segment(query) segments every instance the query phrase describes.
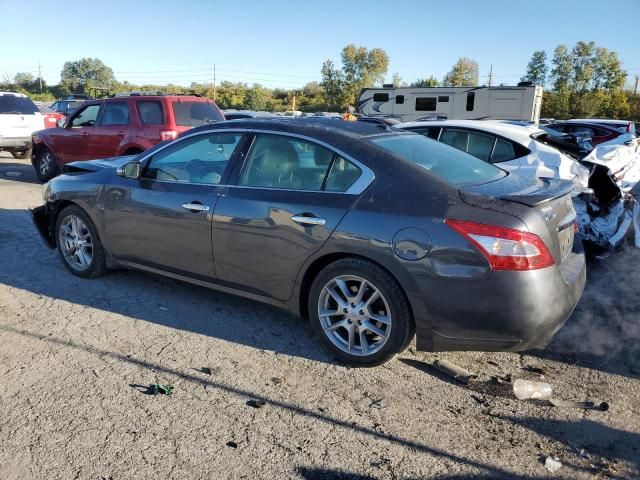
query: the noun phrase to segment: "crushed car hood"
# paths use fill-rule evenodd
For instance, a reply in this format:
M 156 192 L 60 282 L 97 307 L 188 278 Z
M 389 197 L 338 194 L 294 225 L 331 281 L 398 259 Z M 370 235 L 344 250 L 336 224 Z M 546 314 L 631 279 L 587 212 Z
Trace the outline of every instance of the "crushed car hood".
M 64 166 L 64 173 L 86 171 L 98 171 L 107 168 L 117 168 L 133 160 L 138 155 L 128 155 L 126 156 L 122 156 L 99 159 L 84 161 L 78 161 L 69 163 Z

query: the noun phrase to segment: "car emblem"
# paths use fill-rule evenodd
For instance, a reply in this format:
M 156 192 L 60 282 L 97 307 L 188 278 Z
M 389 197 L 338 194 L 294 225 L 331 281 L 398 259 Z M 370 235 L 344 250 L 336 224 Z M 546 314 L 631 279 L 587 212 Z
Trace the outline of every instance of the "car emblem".
M 552 207 L 549 206 L 541 208 L 541 212 L 543 213 L 544 218 L 546 222 L 550 222 L 556 218 L 557 216 Z

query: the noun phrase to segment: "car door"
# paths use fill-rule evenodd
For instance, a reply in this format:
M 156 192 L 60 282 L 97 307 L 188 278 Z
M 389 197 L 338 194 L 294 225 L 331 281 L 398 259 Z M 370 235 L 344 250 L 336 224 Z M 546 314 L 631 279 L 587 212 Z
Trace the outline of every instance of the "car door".
M 137 179 L 119 177 L 106 187 L 104 195 L 105 229 L 110 250 L 115 257 L 122 261 L 209 280 L 214 277 L 211 235 L 211 216 L 220 192 L 220 183 L 224 179 L 235 152 L 244 137 L 242 133 L 214 133 L 210 131 L 188 136 L 153 152 L 142 162 L 141 176 Z
M 95 149 L 93 133 L 102 106 L 102 102 L 95 102 L 82 107 L 71 116 L 64 129 L 61 129 L 55 132 L 55 151 L 62 163 L 68 163 L 73 161 L 86 160 L 96 158 L 94 155 Z
M 213 218 L 213 242 L 215 269 L 218 280 L 236 288 L 283 300 L 291 296 L 296 277 L 304 261 L 321 248 L 356 199 L 358 194 L 368 183 L 360 178 L 373 178 L 373 173 L 363 165 L 311 140 L 295 136 L 270 133 L 256 133 L 235 184 L 227 187 L 216 205 Z
M 107 101 L 99 118 L 98 124 L 94 127 L 92 134 L 92 140 L 94 147 L 94 158 L 102 158 L 116 156 L 123 141 L 129 133 L 131 126 L 131 114 L 128 100 L 120 101 Z

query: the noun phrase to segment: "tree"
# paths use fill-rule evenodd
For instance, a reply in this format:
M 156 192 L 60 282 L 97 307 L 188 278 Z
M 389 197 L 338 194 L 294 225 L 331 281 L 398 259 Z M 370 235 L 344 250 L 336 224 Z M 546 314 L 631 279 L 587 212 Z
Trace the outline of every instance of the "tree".
M 554 51 L 554 56 L 552 60 L 553 67 L 551 71 L 551 76 L 553 84 L 553 90 L 554 96 L 550 99 L 553 104 L 548 106 L 549 110 L 545 109 L 544 115 L 562 119 L 570 116 L 569 110 L 570 98 L 570 82 L 572 74 L 572 60 L 567 46 L 560 44 Z
M 547 56 L 545 50 L 539 50 L 534 52 L 531 59 L 528 64 L 526 74 L 521 79 L 521 81 L 529 81 L 536 85 L 544 86 L 546 83 L 548 71 L 547 60 Z
M 376 84 L 382 83 L 388 70 L 389 58 L 384 50 L 377 48 L 370 50 L 364 47 L 356 47 L 352 43 L 343 48 L 341 55 L 342 68 L 338 70 L 330 59 L 324 62 L 321 70 L 322 78 L 321 84 L 326 92 L 328 103 L 336 109 L 343 109 L 349 104 L 354 105 L 362 88 L 372 87 Z
M 107 66 L 97 58 L 83 58 L 77 61 L 66 62 L 61 73 L 61 78 L 60 85 L 64 91 L 78 93 L 90 93 L 91 88 L 104 88 L 111 89 L 115 87 L 117 83 L 112 69 Z
M 246 109 L 257 111 L 261 111 L 265 110 L 268 98 L 268 96 L 264 88 L 258 84 L 254 84 L 254 86 L 246 92 L 245 96 L 244 105 Z
M 436 77 L 432 75 L 428 78 L 422 79 L 418 79 L 410 84 L 411 87 L 415 87 L 419 88 L 424 87 L 438 87 L 439 85 L 439 81 L 435 78 Z
M 479 70 L 478 63 L 474 60 L 464 57 L 462 57 L 456 62 L 451 71 L 446 74 L 443 80 L 443 86 L 478 86 Z
M 402 83 L 402 78 L 398 72 L 395 72 L 392 77 L 392 83 L 395 88 L 397 88 L 401 86 L 403 82 Z

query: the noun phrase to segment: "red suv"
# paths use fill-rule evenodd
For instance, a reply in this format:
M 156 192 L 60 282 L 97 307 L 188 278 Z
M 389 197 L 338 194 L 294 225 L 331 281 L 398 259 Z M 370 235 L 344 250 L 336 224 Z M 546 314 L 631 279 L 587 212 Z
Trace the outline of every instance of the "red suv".
M 32 137 L 32 162 L 40 180 L 46 181 L 58 174 L 62 165 L 68 162 L 137 154 L 162 141 L 175 139 L 179 134 L 195 126 L 224 120 L 224 116 L 216 104 L 206 98 L 193 95 L 129 93 L 106 99 L 87 101 L 67 118 L 63 127 L 51 128 L 35 132 Z

